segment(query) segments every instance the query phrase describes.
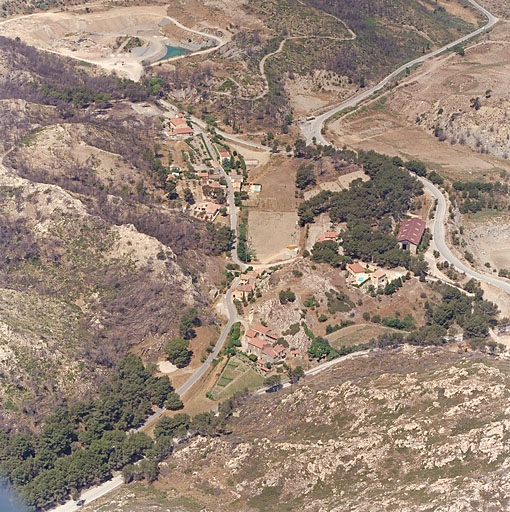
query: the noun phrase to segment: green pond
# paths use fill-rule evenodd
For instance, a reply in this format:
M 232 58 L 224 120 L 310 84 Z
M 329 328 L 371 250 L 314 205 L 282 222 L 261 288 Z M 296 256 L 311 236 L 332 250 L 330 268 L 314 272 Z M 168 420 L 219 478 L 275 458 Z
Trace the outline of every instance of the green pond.
M 188 53 L 190 53 L 190 51 L 184 48 L 168 45 L 166 45 L 166 53 L 164 57 L 160 60 L 165 60 L 174 57 L 182 55 Z

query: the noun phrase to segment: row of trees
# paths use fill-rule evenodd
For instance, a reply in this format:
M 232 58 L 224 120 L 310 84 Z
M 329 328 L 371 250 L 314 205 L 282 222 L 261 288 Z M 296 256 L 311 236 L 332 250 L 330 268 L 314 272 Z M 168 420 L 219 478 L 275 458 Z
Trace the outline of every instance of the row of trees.
M 167 377 L 155 377 L 153 366 L 145 367 L 140 358 L 134 355 L 127 355 L 117 366 L 114 376 L 104 383 L 97 398 L 62 406 L 45 422 L 39 432 L 28 431 L 23 433 L 0 433 L 0 470 L 9 484 L 15 488 L 31 510 L 42 509 L 66 500 L 71 493 L 76 494 L 81 489 L 101 482 L 110 477 L 112 471 L 134 462 L 144 456 L 153 446 L 152 440 L 142 433 L 127 434 L 128 430 L 138 427 L 155 406 L 170 405 L 173 409 L 183 406 Z

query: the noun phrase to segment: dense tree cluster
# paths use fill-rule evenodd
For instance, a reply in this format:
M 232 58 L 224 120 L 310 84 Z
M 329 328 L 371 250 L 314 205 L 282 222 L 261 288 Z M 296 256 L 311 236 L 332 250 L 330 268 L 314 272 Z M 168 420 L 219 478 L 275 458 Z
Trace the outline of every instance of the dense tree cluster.
M 305 190 L 308 186 L 315 185 L 316 181 L 313 165 L 309 164 L 302 164 L 298 169 L 296 175 L 296 187 L 301 190 Z
M 236 353 L 237 348 L 241 347 L 241 323 L 236 321 L 232 326 L 229 332 L 226 345 L 224 350 L 226 354 L 233 355 Z
M 458 206 L 461 213 L 475 213 L 484 209 L 489 209 L 500 210 L 509 208 L 508 194 L 510 189 L 508 184 L 500 182 L 487 182 L 473 181 L 465 182 L 455 181 L 453 184 L 453 196 Z
M 10 485 L 15 487 L 31 510 L 42 509 L 67 499 L 70 493 L 101 482 L 109 478 L 113 470 L 117 470 L 143 457 L 153 446 L 152 440 L 143 433 L 126 434 L 128 430 L 138 426 L 151 411 L 152 406 L 163 406 L 168 399 L 174 402 L 179 400 L 167 377 L 158 378 L 154 376 L 150 367 L 146 368 L 137 356 L 129 355 L 118 364 L 114 376 L 104 384 L 97 398 L 88 401 L 64 405 L 48 418 L 38 433 L 33 432 L 0 434 L 0 470 Z
M 426 314 L 427 320 L 431 325 L 435 324 L 448 329 L 454 322 L 463 328 L 465 336 L 469 338 L 476 337 L 483 337 L 487 336 L 489 327 L 497 325 L 496 317 L 498 313 L 498 307 L 493 303 L 483 299 L 481 290 L 476 286 L 474 296 L 467 295 L 454 287 L 442 284 L 436 284 L 436 290 L 442 295 L 442 302 L 434 308 L 428 302 L 426 305 Z
M 355 219 L 365 219 L 370 222 L 380 220 L 385 216 L 390 215 L 397 221 L 408 210 L 413 198 L 422 193 L 423 188 L 420 183 L 390 157 L 371 152 L 360 152 L 358 162 L 362 164 L 365 172 L 371 179 L 365 183 L 358 179 L 352 182 L 349 189 L 338 192 L 323 191 L 310 199 L 300 204 L 298 212 L 301 226 L 310 223 L 318 214 L 328 211 L 333 222 L 343 222 Z
M 346 258 L 338 253 L 338 243 L 331 240 L 322 242 L 316 242 L 312 249 L 312 261 L 320 263 L 328 263 L 335 267 L 341 267 L 345 270 L 345 263 L 352 261 L 350 258 Z
M 253 257 L 253 252 L 249 244 L 248 237 L 248 230 L 246 220 L 243 219 L 238 228 L 238 242 L 237 251 L 239 259 L 244 262 L 247 263 L 251 261 Z
M 180 368 L 187 366 L 190 362 L 193 354 L 189 347 L 189 340 L 181 338 L 174 338 L 167 343 L 166 349 L 166 353 L 169 361 L 173 364 Z
M 337 351 L 331 347 L 327 339 L 320 337 L 315 337 L 312 341 L 307 351 L 309 358 L 319 360 L 324 359 L 330 360 L 335 358 L 339 355 Z
M 322 191 L 310 199 L 301 203 L 298 210 L 300 224 L 304 225 L 313 221 L 315 217 L 321 213 L 328 211 L 333 222 L 347 222 L 347 229 L 342 232 L 340 237 L 345 257 L 340 256 L 334 242 L 317 243 L 312 250 L 312 258 L 316 261 L 324 261 L 336 266 L 343 265 L 351 258 L 361 259 L 389 267 L 404 266 L 412 270 L 419 276 L 425 275 L 427 268 L 426 263 L 400 249 L 394 236 L 391 232 L 392 222 L 398 222 L 409 208 L 414 197 L 421 194 L 423 190 L 421 183 L 406 170 L 401 159 L 393 158 L 370 151 L 360 152 L 357 161 L 362 165 L 365 172 L 371 179 L 366 182 L 356 180 L 352 182 L 349 189 L 338 192 Z M 421 168 L 421 162 L 412 162 L 413 169 Z
M 196 333 L 195 328 L 201 326 L 201 321 L 198 315 L 198 311 L 194 308 L 190 308 L 181 316 L 181 320 L 179 326 L 179 332 L 182 337 L 187 340 L 191 339 L 196 337 Z

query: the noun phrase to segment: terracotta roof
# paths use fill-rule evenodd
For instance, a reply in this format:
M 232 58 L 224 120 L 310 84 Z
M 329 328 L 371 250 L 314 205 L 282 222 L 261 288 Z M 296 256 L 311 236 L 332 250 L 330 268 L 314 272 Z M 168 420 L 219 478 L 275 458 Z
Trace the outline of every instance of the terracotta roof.
M 358 263 L 350 263 L 352 264 L 348 264 L 347 267 L 350 271 L 356 274 L 365 272 L 365 268 L 361 265 Z
M 270 329 L 267 327 L 259 323 L 255 323 L 257 324 L 252 325 L 251 329 L 264 335 L 270 332 Z
M 221 209 L 221 205 L 211 202 L 203 202 L 196 205 L 196 209 L 198 209 L 204 211 L 208 214 L 214 214 L 219 210 Z
M 254 288 L 253 284 L 249 283 L 248 284 L 238 285 L 240 286 L 236 287 L 236 290 L 239 291 L 247 293 L 251 292 Z
M 176 127 L 185 126 L 187 125 L 186 120 L 181 118 L 174 118 L 170 120 L 170 122 L 171 124 Z
M 179 127 L 175 128 L 171 133 L 170 131 L 170 135 L 189 134 L 193 134 L 193 130 L 191 127 L 187 126 L 182 126 L 184 127 Z
M 270 344 L 266 344 L 263 348 L 262 350 L 263 354 L 265 354 L 272 358 L 274 358 L 278 357 L 278 355 L 274 348 Z
M 246 337 L 251 338 L 253 338 L 257 336 L 257 333 L 252 329 L 248 329 L 246 333 Z
M 286 351 L 286 348 L 284 346 L 277 344 L 273 347 L 276 353 L 280 354 Z
M 371 274 L 371 278 L 372 277 L 378 278 L 386 276 L 386 272 L 384 272 L 384 271 L 380 269 Z
M 416 218 L 411 218 L 403 221 L 397 236 L 397 240 L 401 242 L 409 241 L 415 245 L 419 245 L 422 237 L 424 233 L 426 225 L 422 219 Z
M 257 337 L 253 337 L 255 338 L 250 338 L 248 341 L 248 345 L 251 345 L 255 347 L 260 349 L 264 349 L 264 347 L 266 344 L 267 343 L 263 340 Z
M 227 151 L 220 151 L 219 154 L 221 158 L 230 158 L 230 153 Z

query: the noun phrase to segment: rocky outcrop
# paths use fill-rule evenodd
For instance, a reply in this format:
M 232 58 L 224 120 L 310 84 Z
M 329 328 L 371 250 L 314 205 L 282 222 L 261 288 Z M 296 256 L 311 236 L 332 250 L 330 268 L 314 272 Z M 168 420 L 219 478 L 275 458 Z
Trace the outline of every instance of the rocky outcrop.
M 158 487 L 165 489 L 168 484 L 182 493 L 198 497 L 205 510 L 297 510 L 321 511 L 432 510 L 456 511 L 505 509 L 510 485 L 507 469 L 510 463 L 510 392 L 508 388 L 510 375 L 507 361 L 485 360 L 473 355 L 465 356 L 435 349 L 425 351 L 407 349 L 391 353 L 375 354 L 356 363 L 344 364 L 312 381 L 277 397 L 250 398 L 242 408 L 232 426 L 232 435 L 221 438 L 197 438 L 188 446 L 176 452 L 163 471 Z

